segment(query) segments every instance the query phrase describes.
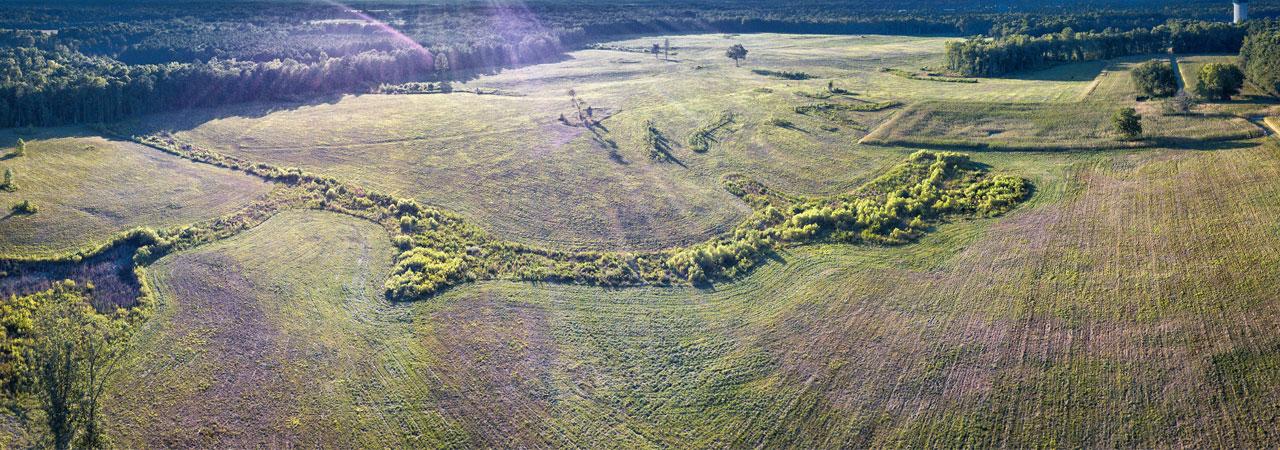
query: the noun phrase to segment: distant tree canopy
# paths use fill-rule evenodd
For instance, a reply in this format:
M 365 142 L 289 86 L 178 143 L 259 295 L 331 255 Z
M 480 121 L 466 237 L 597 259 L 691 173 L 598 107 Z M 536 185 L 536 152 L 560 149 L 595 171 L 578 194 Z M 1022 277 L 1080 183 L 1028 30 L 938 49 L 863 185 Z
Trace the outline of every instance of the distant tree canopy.
M 1238 94 L 1243 86 L 1244 74 L 1237 65 L 1225 63 L 1210 63 L 1203 66 L 1199 71 L 1195 88 L 1196 94 L 1206 99 L 1230 100 L 1231 96 Z
M 994 36 L 957 45 L 954 65 L 969 73 L 997 74 L 1059 60 L 1074 60 L 1150 50 L 1159 46 L 1102 39 L 1135 30 L 1150 34 L 1155 26 L 1172 41 L 1159 44 L 1204 51 L 1235 51 L 1240 37 L 1199 22 L 1165 24 L 1171 17 L 1200 18 L 1215 16 L 1202 0 L 1172 5 L 1154 0 L 1133 0 L 1129 5 L 1065 14 L 1054 1 L 1016 0 L 1006 3 L 1012 12 L 992 12 L 988 2 L 969 0 L 947 2 L 947 9 L 940 13 L 938 0 L 908 0 L 890 3 L 867 0 L 799 0 L 787 2 L 691 0 L 677 3 L 657 0 L 638 0 L 625 5 L 599 1 L 587 8 L 561 0 L 532 1 L 520 8 L 484 3 L 361 3 L 356 7 L 297 0 L 253 1 L 234 2 L 155 2 L 59 5 L 6 5 L 0 19 L 0 127 L 111 121 L 134 114 L 197 106 L 209 106 L 255 100 L 295 100 L 329 93 L 356 92 L 387 84 L 447 80 L 486 70 L 553 59 L 578 46 L 616 36 L 690 31 L 736 33 L 752 32 Z M 1057 38 L 1030 38 L 1073 28 L 1071 46 Z M 1103 51 L 1088 50 L 1100 42 L 1127 47 Z M 1277 9 L 1254 4 L 1254 16 L 1262 17 Z
M 1128 31 L 1106 30 L 1099 32 L 1078 32 L 1068 29 L 1040 36 L 1012 35 L 999 38 L 974 37 L 963 41 L 948 42 L 946 46 L 946 60 L 948 69 L 965 76 L 998 76 L 1014 72 L 1040 68 L 1061 63 L 1101 60 L 1131 55 L 1164 53 L 1171 51 L 1182 53 L 1233 53 L 1239 50 L 1248 30 L 1245 26 L 1213 22 L 1173 22 L 1148 29 L 1137 29 Z
M 1240 57 L 1245 77 L 1255 86 L 1264 92 L 1273 96 L 1280 96 L 1280 31 L 1265 31 L 1249 35 L 1245 40 L 1240 53 Z
M 1174 95 L 1178 90 L 1178 84 L 1176 76 L 1170 64 L 1154 60 L 1141 63 L 1130 72 L 1138 90 L 1145 95 L 1153 97 L 1166 97 Z

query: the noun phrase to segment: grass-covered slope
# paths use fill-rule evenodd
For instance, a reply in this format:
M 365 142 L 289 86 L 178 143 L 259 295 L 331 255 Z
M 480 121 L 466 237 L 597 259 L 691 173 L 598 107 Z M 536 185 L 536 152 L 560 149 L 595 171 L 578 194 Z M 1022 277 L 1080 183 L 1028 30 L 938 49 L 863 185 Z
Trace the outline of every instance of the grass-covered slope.
M 11 156 L 18 137 L 11 131 L 0 136 L 6 148 L 0 149 L 0 172 L 7 168 L 14 173 L 15 189 L 0 191 L 0 256 L 23 256 L 64 252 L 102 241 L 115 234 L 137 226 L 160 227 L 178 225 L 219 216 L 235 209 L 268 191 L 271 185 L 252 177 L 173 158 L 158 151 L 129 142 L 109 140 L 68 129 L 25 136 L 25 156 Z M 27 199 L 38 207 L 36 214 L 12 214 L 10 205 Z

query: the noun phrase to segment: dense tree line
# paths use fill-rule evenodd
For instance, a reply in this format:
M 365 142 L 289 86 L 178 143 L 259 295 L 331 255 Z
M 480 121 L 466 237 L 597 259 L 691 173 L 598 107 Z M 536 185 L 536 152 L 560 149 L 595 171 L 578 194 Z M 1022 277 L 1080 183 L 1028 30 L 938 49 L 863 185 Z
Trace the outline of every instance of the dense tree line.
M 1254 86 L 1267 93 L 1274 96 L 1280 96 L 1280 31 L 1271 30 L 1251 34 L 1245 41 L 1240 53 L 1242 67 L 1245 76 Z
M 1220 10 L 1220 5 L 1197 1 L 1173 8 L 1148 0 L 1100 6 L 1092 12 L 1066 11 L 1049 1 L 1019 0 L 998 8 L 982 1 L 909 0 L 890 4 L 868 0 L 800 0 L 783 4 L 761 0 L 689 0 L 678 2 L 640 0 L 624 4 L 587 0 L 536 0 L 518 4 L 471 2 L 424 4 L 357 2 L 350 6 L 313 2 L 240 0 L 207 2 L 197 0 L 180 2 L 66 3 L 9 4 L 0 10 L 0 127 L 108 121 L 138 113 L 257 100 L 293 99 L 327 93 L 361 91 L 382 84 L 466 77 L 475 72 L 548 60 L 592 41 L 633 34 L 712 32 L 874 33 L 920 35 L 990 35 L 1001 39 L 969 43 L 964 56 L 983 60 L 975 69 L 998 74 L 1003 68 L 1041 64 L 1045 60 L 1072 60 L 1141 50 L 1157 45 L 1149 42 L 1124 45 L 1145 47 L 1098 51 L 1060 48 L 1061 40 L 1028 37 L 1044 30 L 1074 27 L 1072 43 L 1094 42 L 1108 48 L 1121 44 L 1106 40 L 1119 33 L 1152 34 L 1149 25 L 1171 17 Z M 1184 29 L 1171 34 L 1189 44 L 1212 42 L 1218 31 L 1197 35 Z M 1029 47 L 1044 48 L 1041 57 L 1023 55 Z M 1255 5 L 1255 15 L 1268 14 L 1265 5 Z
M 105 56 L 90 56 L 62 47 L 47 51 L 37 47 L 0 47 L 0 127 L 112 121 L 129 115 L 178 108 L 209 106 L 259 100 L 295 99 L 319 94 L 367 89 L 380 84 L 435 77 L 456 69 L 509 65 L 528 57 L 533 59 L 558 53 L 560 44 L 552 40 L 526 39 L 515 50 L 492 47 L 473 48 L 469 50 L 405 48 L 389 50 L 371 50 L 340 57 L 329 57 L 308 62 L 286 59 L 261 62 L 217 59 L 197 63 L 126 64 Z
M 1106 30 L 1099 32 L 1077 32 L 1070 29 L 1040 36 L 1016 35 L 999 38 L 974 37 L 961 41 L 949 42 L 945 50 L 948 69 L 966 76 L 997 76 L 1019 71 L 1039 68 L 1061 63 L 1101 60 L 1130 55 L 1164 53 L 1171 51 L 1181 53 L 1233 53 L 1239 50 L 1249 30 L 1248 26 L 1214 22 L 1191 22 L 1175 21 L 1148 29 L 1138 29 L 1126 31 Z

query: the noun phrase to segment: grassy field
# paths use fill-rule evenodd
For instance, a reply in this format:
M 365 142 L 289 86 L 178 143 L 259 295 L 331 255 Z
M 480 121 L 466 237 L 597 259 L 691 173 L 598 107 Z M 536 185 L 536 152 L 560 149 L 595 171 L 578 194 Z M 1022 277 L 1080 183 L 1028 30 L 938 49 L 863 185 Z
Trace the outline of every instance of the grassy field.
M 851 144 L 896 111 L 892 108 L 875 111 L 843 111 L 831 116 L 797 114 L 795 108 L 807 105 L 854 105 L 947 98 L 997 98 L 1014 102 L 1064 102 L 1080 96 L 1090 80 L 1073 68 L 1019 80 L 990 80 L 960 89 L 947 83 L 911 80 L 879 71 L 880 67 L 926 65 L 941 54 L 943 39 L 860 36 L 704 35 L 671 37 L 674 54 L 669 59 L 620 50 L 575 51 L 567 61 L 521 68 L 474 80 L 459 88 L 495 89 L 518 95 L 366 95 L 310 105 L 265 105 L 156 118 L 142 128 L 175 130 L 179 138 L 247 159 L 314 170 L 454 210 L 509 239 L 568 248 L 651 249 L 698 241 L 727 230 L 749 211 L 718 187 L 721 175 L 739 171 L 781 189 L 824 195 L 853 188 L 909 152 L 867 152 Z M 726 112 L 736 116 L 705 153 L 692 151 L 687 139 L 701 127 Z M 559 116 L 576 117 L 568 90 L 595 110 L 601 125 L 591 130 L 558 122 Z M 669 162 L 652 162 L 645 138 L 649 120 L 672 142 Z M 751 69 L 803 70 L 818 78 L 802 81 L 781 80 L 752 73 Z M 722 56 L 729 42 L 743 42 L 752 52 L 741 69 Z M 822 99 L 829 81 L 853 94 Z M 609 44 L 623 50 L 646 46 L 646 39 Z M 768 125 L 773 117 L 792 123 L 788 128 Z
M 126 126 L 140 132 L 171 129 L 178 139 L 249 160 L 314 170 L 369 189 L 414 198 L 452 210 L 500 238 L 553 247 L 592 249 L 655 249 L 704 239 L 736 226 L 751 209 L 721 185 L 724 176 L 739 172 L 783 192 L 820 195 L 849 191 L 901 161 L 911 148 L 856 143 L 870 134 L 933 147 L 985 145 L 971 156 L 985 171 L 1029 179 L 1035 194 L 1002 217 L 941 221 L 911 245 L 821 245 L 786 247 L 743 277 L 713 284 L 616 288 L 508 281 L 464 282 L 428 300 L 393 305 L 381 296 L 402 228 L 315 209 L 284 211 L 235 237 L 171 254 L 146 269 L 158 298 L 109 394 L 109 430 L 121 447 L 852 448 L 1275 447 L 1280 437 L 1280 304 L 1274 296 L 1280 258 L 1280 143 L 1234 112 L 1272 108 L 1256 97 L 1202 107 L 1202 116 L 1166 117 L 1135 99 L 1127 68 L 1139 59 L 1061 66 L 1015 77 L 960 84 L 907 78 L 897 73 L 938 66 L 944 39 L 873 36 L 673 36 L 670 59 L 635 52 L 663 38 L 620 41 L 573 53 L 566 60 L 478 78 L 457 88 L 494 89 L 511 95 L 359 95 L 300 105 L 257 105 L 146 118 Z M 1119 105 L 1137 105 L 1153 138 L 1142 149 L 1114 145 L 1106 120 Z M 599 125 L 582 126 L 568 90 L 592 108 Z M 740 69 L 722 55 L 736 41 L 751 51 Z M 157 162 L 232 175 L 157 152 Z M 653 161 L 654 130 L 669 142 L 667 161 Z M 795 82 L 751 71 L 804 72 L 811 78 Z M 1183 70 L 1210 57 L 1186 57 Z
M 863 142 L 900 145 L 949 146 L 968 148 L 1016 150 L 1072 150 L 1189 144 L 1257 137 L 1259 129 L 1242 118 L 1227 116 L 1215 108 L 1191 115 L 1164 115 L 1159 100 L 1140 102 L 1128 71 L 1137 63 L 1148 58 L 1130 58 L 1108 64 L 1075 102 L 1056 104 L 1021 104 L 986 100 L 973 102 L 955 100 L 920 102 L 906 108 L 866 138 Z M 1118 142 L 1109 117 L 1122 106 L 1133 106 L 1143 115 L 1144 141 Z M 1180 58 L 1179 69 L 1185 74 L 1199 65 L 1204 58 Z M 1098 66 L 1099 62 L 1061 66 L 1048 70 L 1073 71 Z
M 118 405 L 134 442 L 156 445 L 305 445 L 321 438 L 385 445 L 410 442 L 433 445 L 662 447 L 667 446 L 1183 446 L 1264 445 L 1277 440 L 1273 411 L 1280 404 L 1276 302 L 1266 292 L 1280 280 L 1268 267 L 1280 261 L 1280 238 L 1273 219 L 1280 212 L 1278 148 L 1271 144 L 1208 152 L 1153 150 L 1106 154 L 983 154 L 983 162 L 1033 178 L 1040 191 L 1032 203 L 1008 217 L 947 224 L 917 244 L 901 248 L 822 246 L 794 249 L 741 281 L 710 289 L 672 288 L 607 289 L 500 282 L 463 287 L 431 301 L 393 308 L 372 297 L 368 282 L 377 278 L 390 254 L 378 229 L 331 213 L 289 212 L 238 238 L 163 260 L 153 271 L 165 303 L 131 372 L 151 375 L 125 384 Z M 167 420 L 204 403 L 225 405 L 192 423 Z M 241 392 L 229 387 L 241 383 L 270 387 Z M 235 368 L 256 363 L 252 381 Z M 204 430 L 195 438 L 179 429 Z
M 15 256 L 61 252 L 102 241 L 111 235 L 136 226 L 162 227 L 183 224 L 219 216 L 270 190 L 270 185 L 253 178 L 173 158 L 153 149 L 131 143 L 105 139 L 75 129 L 52 129 L 20 135 L 11 130 L 0 132 L 1 153 L 9 153 L 19 137 L 26 140 L 26 156 L 0 159 L 0 170 L 12 169 L 19 188 L 11 192 L 0 190 L 0 255 Z M 38 213 L 29 215 L 12 214 L 8 207 L 21 200 L 29 200 L 38 206 Z
M 389 270 L 393 250 L 385 232 L 372 223 L 330 212 L 292 211 L 280 214 L 251 231 L 222 242 L 165 258 L 150 271 L 159 295 L 160 309 L 139 336 L 138 350 L 125 365 L 124 374 L 146 373 L 146 377 L 123 376 L 108 407 L 120 435 L 117 442 L 124 447 L 311 447 L 340 442 L 362 447 L 442 446 L 465 436 L 453 430 L 452 420 L 430 407 L 434 393 L 427 373 L 417 370 L 438 360 L 414 338 L 412 306 L 392 306 L 382 299 L 380 285 Z

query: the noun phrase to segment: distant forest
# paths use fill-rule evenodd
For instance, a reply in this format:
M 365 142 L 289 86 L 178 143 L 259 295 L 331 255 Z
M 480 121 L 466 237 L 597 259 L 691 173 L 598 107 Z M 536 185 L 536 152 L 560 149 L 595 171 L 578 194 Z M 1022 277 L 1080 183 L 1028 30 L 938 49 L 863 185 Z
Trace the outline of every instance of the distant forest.
M 963 73 L 988 75 L 1077 56 L 1043 57 L 981 65 L 982 57 L 1009 51 L 1013 42 L 1045 43 L 1040 37 L 1069 30 L 1082 41 L 1099 42 L 1132 33 L 1131 48 L 1106 52 L 1144 52 L 1179 34 L 1159 34 L 1174 28 L 1201 30 L 1218 40 L 1210 51 L 1238 51 L 1245 34 L 1239 28 L 1189 22 L 1169 23 L 1173 19 L 1221 22 L 1228 14 L 1228 1 L 1192 1 L 1173 6 L 1154 1 L 1074 2 L 1069 9 L 1048 1 L 938 1 L 800 0 L 787 2 L 706 0 L 609 2 L 601 1 L 456 2 L 428 5 L 400 2 L 257 1 L 80 1 L 5 3 L 0 11 L 0 127 L 105 122 L 149 112 L 259 100 L 288 100 L 335 93 L 363 91 L 384 83 L 449 80 L 506 67 L 547 61 L 590 43 L 619 36 L 679 33 L 739 33 L 756 32 L 970 36 L 994 38 L 968 41 L 974 67 L 961 67 Z M 1251 2 L 1254 17 L 1280 16 L 1280 2 Z

